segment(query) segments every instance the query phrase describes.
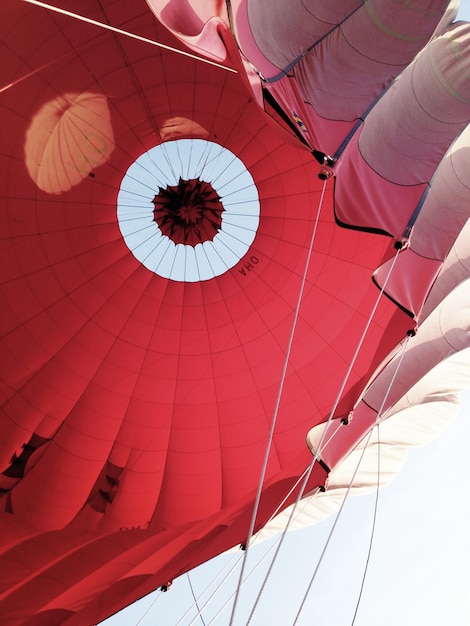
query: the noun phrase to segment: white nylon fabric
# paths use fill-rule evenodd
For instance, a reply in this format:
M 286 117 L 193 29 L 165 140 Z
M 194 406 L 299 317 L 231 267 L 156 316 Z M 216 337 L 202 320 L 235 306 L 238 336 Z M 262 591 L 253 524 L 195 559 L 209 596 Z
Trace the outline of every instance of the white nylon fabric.
M 424 320 L 452 290 L 470 273 L 470 223 L 468 220 L 457 238 L 446 259 L 432 288 L 424 305 L 421 317 Z
M 454 394 L 443 395 L 438 399 L 400 409 L 400 402 L 389 413 L 396 409 L 396 413 L 380 423 L 380 444 L 378 441 L 377 430 L 373 431 L 365 451 L 364 446 L 365 439 L 334 469 L 330 472 L 326 492 L 312 495 L 307 494 L 302 500 L 288 530 L 297 530 L 317 523 L 337 513 L 351 483 L 351 495 L 355 497 L 376 491 L 378 482 L 380 488 L 387 486 L 394 480 L 405 464 L 410 448 L 428 444 L 441 435 L 450 427 L 459 409 L 459 396 Z M 447 368 L 446 377 L 451 379 L 455 376 L 466 379 L 465 389 L 470 383 L 470 351 L 467 351 L 464 361 L 447 364 L 448 368 L 438 367 L 432 377 L 442 375 Z M 292 508 L 288 507 L 255 535 L 256 542 L 263 541 L 283 531 L 289 518 Z M 309 439 L 322 437 L 322 424 L 309 433 Z M 380 454 L 380 481 L 378 477 L 378 460 Z M 408 403 L 408 398 L 403 400 L 403 404 Z M 418 384 L 416 394 L 420 395 Z

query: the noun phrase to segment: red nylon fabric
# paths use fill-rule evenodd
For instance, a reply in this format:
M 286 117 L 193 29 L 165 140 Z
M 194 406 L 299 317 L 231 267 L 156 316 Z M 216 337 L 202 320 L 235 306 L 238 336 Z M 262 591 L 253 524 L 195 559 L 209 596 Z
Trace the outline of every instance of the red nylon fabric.
M 0 613 L 4 624 L 92 624 L 218 553 L 246 539 L 259 474 L 275 405 L 322 182 L 310 151 L 266 116 L 254 99 L 240 61 L 236 75 L 27 4 L 6 0 L 0 7 L 2 140 L 1 144 L 2 236 L 1 416 Z M 211 280 L 189 283 L 164 279 L 140 264 L 123 241 L 116 217 L 117 196 L 124 173 L 137 157 L 155 145 L 179 138 L 204 138 L 226 147 L 242 160 L 254 180 L 260 198 L 260 221 L 253 244 L 235 266 Z M 265 523 L 311 459 L 305 440 L 308 430 L 327 419 L 377 296 L 370 274 L 393 253 L 389 238 L 340 228 L 334 221 L 331 181 L 326 193 L 282 397 L 256 528 Z M 404 334 L 411 320 L 387 300 L 377 312 L 341 399 L 336 415 L 347 414 L 375 367 Z M 177 45 L 157 22 L 144 2 L 76 0 L 59 4 L 68 9 L 158 41 Z M 327 472 L 317 465 L 307 489 L 324 484 Z M 338 459 L 356 440 L 349 435 L 333 456 Z M 159 187 L 149 189 L 149 205 Z M 227 59 L 235 60 L 234 44 Z

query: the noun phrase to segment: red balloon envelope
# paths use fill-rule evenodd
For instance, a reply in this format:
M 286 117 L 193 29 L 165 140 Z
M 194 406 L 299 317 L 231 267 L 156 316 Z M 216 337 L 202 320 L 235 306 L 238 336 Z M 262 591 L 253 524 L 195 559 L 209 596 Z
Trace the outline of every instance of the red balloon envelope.
M 224 64 L 226 69 L 155 47 L 149 40 L 183 48 L 141 0 L 63 1 L 56 5 L 137 35 L 137 39 L 15 0 L 4 0 L 0 9 L 1 49 L 1 188 L 2 192 L 1 335 L 2 401 L 0 455 L 0 613 L 4 624 L 93 624 L 182 573 L 246 539 L 272 419 L 278 416 L 255 529 L 264 525 L 312 459 L 306 439 L 309 431 L 329 418 L 350 363 L 354 362 L 333 417 L 348 416 L 377 366 L 415 324 L 396 294 L 381 300 L 356 359 L 355 353 L 379 293 L 370 276 L 394 254 L 393 239 L 376 231 L 402 238 L 401 226 L 414 214 L 417 184 L 425 187 L 458 130 L 454 128 L 421 180 L 404 183 L 413 187 L 396 231 L 364 204 L 364 223 L 357 223 L 357 199 L 375 205 L 367 186 L 377 173 L 368 162 L 367 126 L 363 127 L 364 151 L 354 138 L 339 165 L 347 174 L 336 190 L 341 221 L 360 229 L 344 229 L 335 222 L 332 178 L 324 183 L 310 149 L 329 151 L 309 135 L 303 143 L 290 125 L 315 124 L 319 113 L 285 115 L 291 92 L 272 91 L 284 107 L 284 113 L 270 99 L 261 107 L 261 88 L 240 58 L 224 12 L 198 16 L 196 1 L 189 44 Z M 370 417 L 329 444 L 328 459 L 338 464 L 370 426 Z M 307 490 L 325 485 L 329 467 L 316 463 Z M 156 14 L 173 29 L 172 15 L 185 15 L 176 2 Z M 325 192 L 310 261 L 308 252 L 325 183 Z M 429 38 L 446 6 L 442 6 L 425 37 Z M 199 35 L 209 23 L 217 39 Z M 302 301 L 298 303 L 304 273 L 306 278 Z M 335 132 L 345 138 L 342 120 Z M 436 276 L 435 263 L 425 276 Z M 372 103 L 375 88 L 364 97 Z M 415 53 L 408 51 L 403 68 Z

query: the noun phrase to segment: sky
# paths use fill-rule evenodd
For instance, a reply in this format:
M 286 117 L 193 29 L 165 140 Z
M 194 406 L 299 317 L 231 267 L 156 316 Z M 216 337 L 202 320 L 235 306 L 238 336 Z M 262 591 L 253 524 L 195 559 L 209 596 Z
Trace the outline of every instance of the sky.
M 470 624 L 470 594 L 467 587 L 470 576 L 470 457 L 468 451 L 470 436 L 470 390 L 462 395 L 461 408 L 452 426 L 434 442 L 410 451 L 406 464 L 393 483 L 376 494 L 348 498 L 320 565 L 307 600 L 297 622 L 297 626 L 378 626 L 433 626 Z M 210 626 L 229 626 L 232 596 L 237 583 L 242 552 L 236 550 L 220 556 L 175 580 L 167 593 L 157 591 L 103 622 L 101 626 Z M 309 528 L 289 532 L 260 598 L 251 623 L 255 626 L 294 624 L 296 615 L 335 520 L 334 516 Z M 266 575 L 275 539 L 249 549 L 246 573 L 258 567 L 241 589 L 233 626 L 245 626 Z M 238 560 L 238 567 L 199 615 L 194 605 L 204 606 L 222 579 L 215 579 L 222 571 L 223 577 Z M 459 18 L 470 21 L 470 0 L 461 0 Z M 371 551 L 361 599 L 354 617 L 371 544 Z

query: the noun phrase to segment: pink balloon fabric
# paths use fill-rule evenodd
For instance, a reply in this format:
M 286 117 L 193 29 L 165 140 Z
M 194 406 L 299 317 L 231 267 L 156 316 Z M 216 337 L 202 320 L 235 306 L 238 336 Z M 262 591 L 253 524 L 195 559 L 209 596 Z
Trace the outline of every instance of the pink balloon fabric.
M 403 373 L 386 406 L 390 415 L 432 367 L 467 348 L 466 304 L 461 304 L 468 271 L 464 230 L 468 200 L 468 25 L 451 25 L 454 10 L 440 1 L 425 9 L 387 3 L 299 2 L 273 2 L 267 16 L 261 2 L 197 1 L 59 1 L 57 6 L 119 29 L 120 33 L 15 0 L 5 0 L 0 6 L 2 147 L 0 151 L 0 181 L 2 192 L 1 334 L 0 493 L 0 611 L 3 625 L 94 624 L 177 576 L 246 539 L 271 423 L 276 423 L 255 529 L 262 529 L 280 505 L 289 506 L 297 495 L 290 490 L 312 459 L 306 436 L 332 417 L 340 427 L 315 466 L 306 489 L 312 493 L 328 484 L 328 477 L 373 425 L 397 352 L 409 329 L 419 329 L 414 353 L 406 357 Z M 379 293 L 377 286 L 386 288 L 364 339 L 363 332 Z M 396 249 L 403 246 L 390 279 L 385 279 Z M 450 348 L 443 343 L 442 330 L 457 337 Z M 169 47 L 196 54 L 201 60 L 177 54 Z M 347 428 L 340 422 L 351 413 L 355 417 Z

